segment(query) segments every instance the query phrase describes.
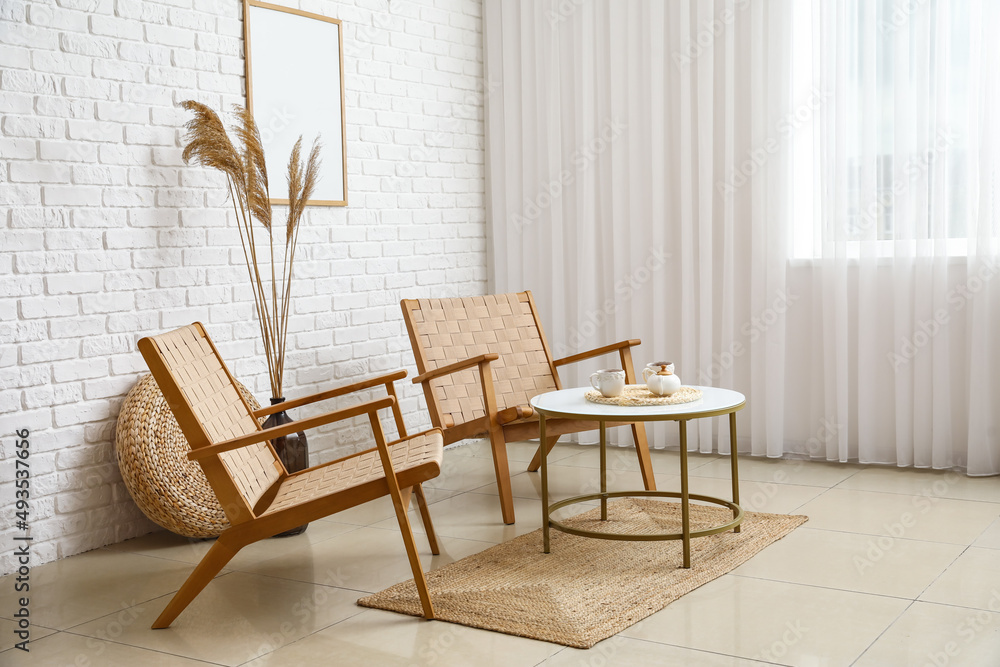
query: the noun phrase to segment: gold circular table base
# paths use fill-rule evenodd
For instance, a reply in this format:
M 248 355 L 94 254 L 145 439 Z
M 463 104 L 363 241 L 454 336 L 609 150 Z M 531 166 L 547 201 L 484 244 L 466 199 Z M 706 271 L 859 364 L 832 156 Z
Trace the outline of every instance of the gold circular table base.
M 652 541 L 679 540 L 684 538 L 684 533 L 628 534 L 586 530 L 570 527 L 554 519 L 549 515 L 549 526 L 565 533 L 581 536 L 601 539 L 631 541 Z M 661 491 L 619 491 L 581 495 L 559 501 L 549 506 L 549 512 L 574 504 L 590 500 L 600 500 L 608 498 L 633 497 L 666 497 L 682 499 L 681 492 Z M 688 499 L 712 503 L 732 509 L 735 513 L 733 520 L 720 526 L 689 532 L 689 538 L 702 537 L 737 529 L 743 519 L 743 509 L 735 503 L 715 497 L 688 493 Z

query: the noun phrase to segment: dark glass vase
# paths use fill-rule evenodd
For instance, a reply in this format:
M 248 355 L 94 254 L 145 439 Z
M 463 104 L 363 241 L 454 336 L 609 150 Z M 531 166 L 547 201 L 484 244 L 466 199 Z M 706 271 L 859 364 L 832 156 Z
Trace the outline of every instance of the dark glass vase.
M 271 443 L 284 466 L 289 473 L 297 472 L 308 467 L 308 450 L 306 437 L 304 431 L 274 438 Z M 263 425 L 264 429 L 280 426 L 295 421 L 284 411 L 269 414 Z M 304 533 L 309 524 L 305 524 L 279 534 L 275 537 L 285 537 Z M 271 397 L 271 406 L 282 403 L 286 399 Z

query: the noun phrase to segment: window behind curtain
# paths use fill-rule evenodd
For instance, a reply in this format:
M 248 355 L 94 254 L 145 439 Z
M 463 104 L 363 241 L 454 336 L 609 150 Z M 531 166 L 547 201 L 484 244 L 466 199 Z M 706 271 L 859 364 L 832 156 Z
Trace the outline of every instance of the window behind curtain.
M 964 255 L 970 200 L 975 196 L 969 170 L 969 124 L 980 110 L 969 83 L 974 29 L 968 0 L 859 0 L 845 3 L 795 2 L 792 76 L 793 102 L 820 99 L 819 103 L 791 110 L 798 122 L 793 135 L 793 257 L 810 258 L 829 253 L 831 246 L 842 242 L 849 257 L 861 254 L 862 244 L 868 244 L 866 254 L 892 255 L 899 242 L 931 243 L 937 240 L 947 254 Z M 985 67 L 1000 67 L 1000 63 L 981 63 Z

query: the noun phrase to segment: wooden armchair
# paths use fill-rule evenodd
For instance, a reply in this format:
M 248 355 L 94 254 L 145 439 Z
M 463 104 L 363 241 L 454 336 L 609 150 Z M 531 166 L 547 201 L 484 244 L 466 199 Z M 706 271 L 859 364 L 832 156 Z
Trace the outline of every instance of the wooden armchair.
M 391 497 L 426 619 L 434 616 L 433 610 L 407 514 L 411 490 L 415 492 L 433 554 L 439 551 L 420 483 L 439 475 L 443 444 L 441 430 L 435 429 L 407 437 L 392 383 L 407 374 L 402 371 L 252 411 L 236 388 L 234 380 L 200 322 L 167 333 L 139 340 L 139 348 L 191 447 L 189 459 L 198 461 L 232 525 L 219 537 L 151 627 L 166 628 L 241 548 L 251 543 L 385 495 Z M 369 416 L 375 448 L 289 475 L 268 441 L 282 435 L 361 415 Z M 384 384 L 389 396 L 266 430 L 260 427 L 257 417 Z M 378 416 L 379 409 L 392 408 L 400 439 L 387 444 Z
M 515 521 L 506 442 L 539 437 L 538 419 L 528 401 L 535 395 L 562 388 L 557 369 L 563 365 L 617 352 L 628 383 L 636 383 L 630 348 L 640 344 L 639 340 L 628 340 L 553 361 L 530 291 L 518 293 L 463 298 L 402 300 L 401 305 L 419 374 L 412 382 L 422 384 L 433 426 L 443 429 L 445 444 L 489 434 L 504 523 L 511 524 Z M 541 458 L 563 434 L 597 429 L 595 422 L 563 419 L 547 421 L 547 442 L 541 444 L 527 470 L 537 471 Z M 646 490 L 656 490 L 643 423 L 632 423 L 632 430 Z

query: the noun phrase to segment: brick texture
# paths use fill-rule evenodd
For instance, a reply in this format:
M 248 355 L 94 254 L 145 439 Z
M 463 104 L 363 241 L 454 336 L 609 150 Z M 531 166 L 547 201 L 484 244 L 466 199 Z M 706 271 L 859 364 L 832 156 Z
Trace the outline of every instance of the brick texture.
M 138 339 L 197 319 L 205 322 L 236 375 L 266 404 L 270 393 L 239 239 L 221 174 L 181 163 L 183 100 L 195 99 L 221 110 L 244 101 L 241 3 L 204 0 L 126 0 L 46 1 L 3 0 L 0 16 L 0 282 L 0 544 L 11 545 L 14 534 L 14 431 L 31 430 L 33 565 L 140 535 L 155 528 L 133 504 L 119 476 L 112 438 L 121 401 L 145 368 L 135 346 Z M 413 363 L 398 306 L 399 298 L 482 294 L 486 289 L 481 6 L 479 0 L 285 0 L 288 5 L 343 20 L 349 208 L 310 208 L 300 240 L 286 368 L 286 395 L 293 397 Z M 310 433 L 312 464 L 334 459 L 365 446 L 362 421 Z M 418 389 L 408 382 L 398 387 L 408 425 L 415 429 L 428 424 Z M 0 550 L 0 575 L 15 570 L 13 549 Z M 276 196 L 284 196 L 284 174 L 272 178 Z M 295 412 L 303 418 L 332 405 Z

